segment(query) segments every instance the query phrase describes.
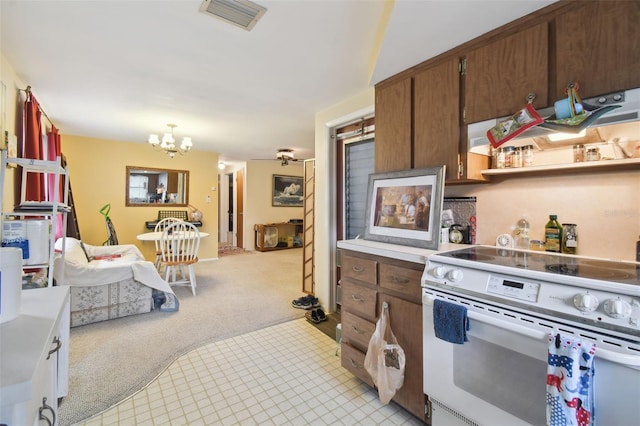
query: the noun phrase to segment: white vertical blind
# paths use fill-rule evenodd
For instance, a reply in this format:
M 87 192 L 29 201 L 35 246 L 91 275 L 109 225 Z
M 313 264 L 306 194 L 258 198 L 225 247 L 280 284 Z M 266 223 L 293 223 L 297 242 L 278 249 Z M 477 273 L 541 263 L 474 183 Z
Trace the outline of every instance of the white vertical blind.
M 345 145 L 345 192 L 344 196 L 345 204 L 345 239 L 351 239 L 364 235 L 368 182 L 368 177 L 374 170 L 374 140 L 370 139 L 365 141 L 352 143 Z

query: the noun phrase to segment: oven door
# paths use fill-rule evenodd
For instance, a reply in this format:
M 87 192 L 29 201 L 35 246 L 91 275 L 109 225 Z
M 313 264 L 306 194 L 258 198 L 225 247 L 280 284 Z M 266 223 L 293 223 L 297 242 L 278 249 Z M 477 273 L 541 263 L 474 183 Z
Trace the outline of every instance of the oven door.
M 434 426 L 450 424 L 449 419 L 456 418 L 459 424 L 499 425 L 546 425 L 546 388 L 548 333 L 560 331 L 565 332 L 571 328 L 545 320 L 534 323 L 523 314 L 515 314 L 503 309 L 486 306 L 457 295 L 445 294 L 435 290 L 423 289 L 423 364 L 424 392 L 428 395 L 432 406 L 432 419 Z M 605 424 L 620 425 L 633 423 L 640 415 L 640 354 L 632 355 L 619 354 L 597 347 L 595 369 L 595 414 Z M 445 297 L 447 302 L 467 305 L 470 323 L 469 341 L 462 344 L 453 344 L 439 339 L 435 336 L 433 320 L 433 301 L 435 297 Z M 438 420 L 446 414 L 446 420 Z

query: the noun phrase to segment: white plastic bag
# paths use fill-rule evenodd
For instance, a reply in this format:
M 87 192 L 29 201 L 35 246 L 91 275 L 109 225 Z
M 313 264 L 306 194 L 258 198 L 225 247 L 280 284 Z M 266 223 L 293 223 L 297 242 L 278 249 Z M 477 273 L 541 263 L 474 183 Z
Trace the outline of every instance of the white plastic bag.
M 388 304 L 384 301 L 382 309 L 381 315 L 376 325 L 376 328 L 369 343 L 364 363 L 365 368 L 371 377 L 378 390 L 380 401 L 384 404 L 388 404 L 395 394 L 397 390 L 401 388 L 403 384 L 406 358 L 403 350 L 398 343 L 391 329 L 389 319 Z

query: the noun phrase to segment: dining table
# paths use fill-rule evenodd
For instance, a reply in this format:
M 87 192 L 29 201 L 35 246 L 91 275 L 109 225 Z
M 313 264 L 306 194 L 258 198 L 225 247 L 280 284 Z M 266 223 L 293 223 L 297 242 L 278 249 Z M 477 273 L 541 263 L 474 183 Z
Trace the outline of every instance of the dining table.
M 154 231 L 152 232 L 148 232 L 140 234 L 135 237 L 140 241 L 160 241 L 161 237 L 163 233 L 162 231 Z M 199 232 L 198 234 L 200 239 L 204 238 L 209 236 L 209 233 L 205 232 Z

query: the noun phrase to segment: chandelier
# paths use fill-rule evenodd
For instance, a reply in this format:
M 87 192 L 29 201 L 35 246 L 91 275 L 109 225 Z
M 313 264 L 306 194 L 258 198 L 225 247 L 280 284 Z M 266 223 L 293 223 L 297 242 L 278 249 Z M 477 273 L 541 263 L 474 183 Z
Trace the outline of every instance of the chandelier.
M 193 145 L 190 137 L 183 137 L 182 141 L 179 147 L 175 145 L 174 128 L 178 126 L 170 123 L 166 126 L 170 128 L 170 132 L 165 132 L 161 142 L 157 134 L 150 134 L 148 141 L 155 150 L 165 152 L 169 157 L 174 158 L 177 153 L 183 155 L 191 149 Z

